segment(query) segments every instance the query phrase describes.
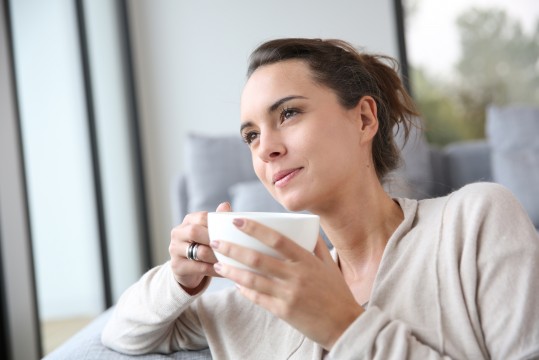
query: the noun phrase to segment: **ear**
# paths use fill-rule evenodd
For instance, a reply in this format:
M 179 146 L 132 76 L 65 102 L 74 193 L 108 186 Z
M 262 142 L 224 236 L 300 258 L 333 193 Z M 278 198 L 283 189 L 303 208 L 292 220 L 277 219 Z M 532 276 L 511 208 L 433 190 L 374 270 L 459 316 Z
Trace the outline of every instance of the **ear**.
M 376 102 L 373 97 L 369 96 L 363 96 L 358 102 L 355 108 L 357 118 L 359 121 L 359 129 L 361 137 L 361 141 L 369 141 L 373 139 L 378 130 L 379 123 L 377 116 L 377 106 Z

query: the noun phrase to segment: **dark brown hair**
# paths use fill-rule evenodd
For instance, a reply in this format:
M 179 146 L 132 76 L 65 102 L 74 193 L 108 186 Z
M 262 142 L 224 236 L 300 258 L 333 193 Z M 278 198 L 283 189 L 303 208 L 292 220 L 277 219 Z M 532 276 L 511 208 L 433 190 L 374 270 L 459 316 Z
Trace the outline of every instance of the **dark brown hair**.
M 375 99 L 377 106 L 379 129 L 373 140 L 372 152 L 374 165 L 378 177 L 381 181 L 390 171 L 398 167 L 400 160 L 400 151 L 394 139 L 394 127 L 398 126 L 398 131 L 404 131 L 404 138 L 406 142 L 415 117 L 418 113 L 412 99 L 407 92 L 402 83 L 397 72 L 398 64 L 396 60 L 388 56 L 362 53 L 358 51 L 350 44 L 341 40 L 333 40 L 288 38 L 268 41 L 259 46 L 251 55 L 247 74 L 248 78 L 258 67 L 282 61 L 295 59 L 305 61 L 312 73 L 315 81 L 332 89 L 337 95 L 342 106 L 348 109 L 355 107 L 361 98 L 368 95 Z

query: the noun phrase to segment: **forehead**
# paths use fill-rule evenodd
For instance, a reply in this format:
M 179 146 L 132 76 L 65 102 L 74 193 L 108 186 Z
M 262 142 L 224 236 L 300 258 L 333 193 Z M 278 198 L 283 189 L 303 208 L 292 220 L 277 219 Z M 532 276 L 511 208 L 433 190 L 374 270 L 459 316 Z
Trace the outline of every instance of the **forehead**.
M 241 98 L 241 108 L 242 114 L 248 110 L 258 106 L 266 106 L 268 102 L 271 102 L 284 96 L 295 95 L 305 95 L 304 93 L 313 87 L 317 86 L 308 65 L 303 61 L 299 60 L 288 60 L 280 62 L 262 66 L 255 70 L 247 81 L 244 87 Z
M 291 78 L 291 80 L 299 80 L 303 79 L 308 81 L 312 81 L 312 75 L 309 66 L 305 61 L 297 59 L 291 59 L 277 62 L 266 65 L 262 65 L 253 72 L 247 81 L 246 86 L 251 82 L 257 82 L 269 77 L 278 78 L 280 77 Z

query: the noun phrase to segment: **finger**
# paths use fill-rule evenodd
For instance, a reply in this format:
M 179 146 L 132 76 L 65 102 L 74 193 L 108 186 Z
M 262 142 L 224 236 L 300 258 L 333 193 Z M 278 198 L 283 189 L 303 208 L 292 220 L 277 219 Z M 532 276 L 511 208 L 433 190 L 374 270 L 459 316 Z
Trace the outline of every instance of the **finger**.
M 286 277 L 286 268 L 283 264 L 283 261 L 274 257 L 240 245 L 225 241 L 213 241 L 211 244 L 212 248 L 227 257 L 237 261 L 263 274 L 281 278 Z
M 213 264 L 217 262 L 217 259 L 213 251 L 209 246 L 198 243 L 199 244 L 196 249 L 196 260 L 192 261 L 195 261 Z M 192 259 L 187 258 L 187 254 L 188 250 L 192 243 L 184 243 L 183 246 L 184 251 L 183 252 L 183 256 L 188 259 L 188 260 L 192 260 Z
M 196 212 L 187 214 L 184 218 L 182 225 L 192 225 L 196 224 L 207 227 L 207 211 L 202 211 L 200 212 Z
M 212 276 L 216 274 L 213 268 L 213 262 L 197 261 L 187 259 L 185 251 L 183 253 L 180 251 L 171 252 L 171 265 L 175 274 L 181 276 L 187 276 L 208 275 Z
M 169 252 L 171 257 L 184 258 L 186 257 L 186 252 L 189 245 L 194 242 L 201 244 L 199 247 L 203 245 L 206 246 L 209 244 L 209 238 L 207 228 L 197 224 L 195 225 L 184 225 L 174 228 L 171 232 L 171 240 L 169 246 Z M 206 261 L 212 263 L 216 261 L 213 252 L 208 246 L 207 249 L 200 249 L 200 257 Z
M 224 202 L 220 204 L 219 204 L 216 210 L 216 212 L 228 212 L 232 211 L 232 210 L 231 206 L 229 202 Z
M 276 302 L 274 298 L 270 295 L 263 293 L 257 291 L 243 286 L 237 286 L 239 293 L 252 302 L 262 307 L 275 314 L 277 314 L 276 307 Z
M 314 254 L 325 263 L 334 263 L 334 260 L 325 242 L 321 236 L 319 236 L 316 245 L 315 244 Z
M 176 230 L 173 230 L 174 232 L 172 236 L 175 240 L 186 243 L 196 242 L 205 245 L 209 245 L 209 236 L 208 232 L 207 227 L 199 224 L 190 224 L 188 225 L 182 226 Z
M 237 286 L 239 293 L 252 302 L 266 309 L 273 314 L 278 317 L 283 319 L 291 312 L 287 308 L 286 303 L 273 296 L 269 294 L 259 292 L 253 289 L 248 288 L 243 286 Z
M 264 225 L 252 220 L 239 218 L 234 220 L 234 225 L 243 232 L 257 239 L 275 250 L 287 259 L 295 260 L 299 260 L 307 254 L 308 252 L 302 247 L 278 232 Z
M 277 287 L 271 279 L 259 273 L 229 265 L 220 263 L 214 265 L 215 271 L 221 276 L 231 280 L 241 287 L 251 289 L 259 293 L 267 294 L 271 295 Z
M 180 277 L 206 276 L 213 276 L 222 277 L 215 270 L 213 264 L 203 262 L 199 261 L 191 261 L 183 258 L 183 260 L 172 262 L 171 263 L 172 268 L 174 273 Z M 181 281 L 178 282 L 182 283 Z

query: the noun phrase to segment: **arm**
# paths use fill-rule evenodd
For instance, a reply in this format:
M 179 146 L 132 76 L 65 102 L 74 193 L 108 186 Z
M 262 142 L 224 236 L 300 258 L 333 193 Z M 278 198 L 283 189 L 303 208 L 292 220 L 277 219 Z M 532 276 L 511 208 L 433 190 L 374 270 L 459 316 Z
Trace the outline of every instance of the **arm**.
M 477 294 L 478 310 L 485 342 L 492 359 L 527 359 L 539 357 L 539 236 L 523 207 L 507 189 L 497 185 L 490 185 L 486 202 L 483 209 L 486 214 L 484 223 L 480 229 L 477 260 L 478 274 Z
M 438 351 L 418 341 L 411 331 L 410 327 L 400 321 L 391 319 L 380 309 L 376 307 L 369 307 L 342 335 L 333 347 L 329 353 L 329 359 L 337 359 L 341 360 L 354 359 L 412 359 L 450 359 L 450 357 L 441 355 Z
M 103 344 L 117 351 L 129 354 L 142 354 L 151 352 L 170 353 L 182 349 L 199 349 L 208 347 L 196 312 L 195 299 L 200 295 L 190 296 L 175 280 L 169 262 L 147 272 L 138 282 L 133 285 L 122 295 L 115 308 L 112 316 L 103 331 L 102 336 Z
M 213 264 L 217 261 L 209 245 L 206 212 L 190 213 L 185 217 L 183 223 L 172 230 L 169 251 L 171 260 L 164 265 L 150 270 L 135 284 L 122 295 L 110 320 L 103 332 L 102 341 L 105 345 L 121 352 L 132 354 L 141 354 L 151 352 L 169 353 L 182 349 L 198 349 L 207 347 L 207 342 L 197 315 L 195 300 L 207 287 L 212 276 L 217 275 L 213 269 Z M 197 261 L 187 259 L 186 251 L 192 242 L 198 243 Z M 223 203 L 218 206 L 217 211 L 230 211 L 230 204 Z

